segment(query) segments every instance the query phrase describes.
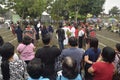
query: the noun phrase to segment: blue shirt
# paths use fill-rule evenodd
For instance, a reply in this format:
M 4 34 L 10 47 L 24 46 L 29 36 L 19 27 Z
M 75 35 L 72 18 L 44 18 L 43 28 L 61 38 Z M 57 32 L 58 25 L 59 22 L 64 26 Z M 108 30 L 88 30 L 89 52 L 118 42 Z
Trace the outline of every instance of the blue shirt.
M 85 56 L 89 56 L 89 60 L 93 62 L 97 62 L 96 61 L 98 58 L 101 52 L 101 50 L 102 49 L 98 48 L 96 54 L 93 48 L 90 48 L 85 51 Z M 86 63 L 86 67 L 90 68 L 89 67 L 93 64 L 90 64 Z
M 80 75 L 79 73 L 78 76 L 74 79 L 69 79 L 61 75 L 62 76 L 58 76 L 56 80 L 82 80 L 81 76 Z
M 42 76 L 38 79 L 33 79 L 30 77 L 29 76 L 28 80 L 51 80 L 47 78 L 43 78 Z
M 73 47 L 66 49 L 63 50 L 60 56 L 61 61 L 64 57 L 69 56 L 73 58 L 73 59 L 77 61 L 77 66 L 80 71 L 80 67 L 81 65 L 80 64 L 83 57 L 84 51 L 84 50 L 79 48 Z

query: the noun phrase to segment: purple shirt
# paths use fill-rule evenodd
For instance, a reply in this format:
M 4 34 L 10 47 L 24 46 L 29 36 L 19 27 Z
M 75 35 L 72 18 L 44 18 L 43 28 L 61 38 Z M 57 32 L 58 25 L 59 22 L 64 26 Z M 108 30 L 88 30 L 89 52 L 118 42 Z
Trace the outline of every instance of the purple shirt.
M 20 55 L 20 59 L 25 61 L 28 60 L 32 60 L 33 59 L 35 55 L 34 51 L 35 45 L 34 47 L 33 43 L 28 44 L 30 45 L 26 45 L 22 43 L 18 45 L 17 50 L 18 51 Z

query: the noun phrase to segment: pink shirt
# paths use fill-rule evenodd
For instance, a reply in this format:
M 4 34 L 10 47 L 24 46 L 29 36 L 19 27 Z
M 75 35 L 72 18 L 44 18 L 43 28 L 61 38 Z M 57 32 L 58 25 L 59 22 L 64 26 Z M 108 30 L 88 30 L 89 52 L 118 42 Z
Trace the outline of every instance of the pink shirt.
M 94 80 L 112 80 L 112 78 L 114 71 L 114 65 L 112 63 L 100 62 L 96 62 L 96 63 L 92 65 L 92 66 L 94 70 Z
M 20 43 L 17 48 L 17 50 L 20 54 L 20 59 L 22 60 L 26 60 L 24 61 L 28 60 L 32 60 L 35 56 L 35 52 L 34 51 L 35 45 L 34 47 L 33 43 L 28 44 L 30 45 L 25 45 L 22 43 Z

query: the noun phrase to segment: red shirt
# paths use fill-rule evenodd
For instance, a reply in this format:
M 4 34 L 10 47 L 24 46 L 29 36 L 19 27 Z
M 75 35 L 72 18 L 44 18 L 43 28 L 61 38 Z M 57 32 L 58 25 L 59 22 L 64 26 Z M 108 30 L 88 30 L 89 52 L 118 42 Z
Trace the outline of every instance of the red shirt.
M 92 67 L 94 70 L 94 80 L 112 80 L 112 77 L 114 73 L 114 65 L 112 63 L 100 62 L 96 62 L 96 63 L 92 65 Z
M 77 39 L 78 35 L 79 30 L 77 29 L 75 29 L 75 36 Z

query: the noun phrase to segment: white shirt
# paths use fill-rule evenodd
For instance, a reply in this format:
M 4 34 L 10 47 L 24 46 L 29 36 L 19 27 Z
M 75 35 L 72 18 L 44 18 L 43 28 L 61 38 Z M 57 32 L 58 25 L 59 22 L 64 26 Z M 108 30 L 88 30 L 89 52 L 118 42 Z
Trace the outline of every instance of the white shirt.
M 82 30 L 80 30 L 78 34 L 79 37 L 82 37 L 84 35 L 84 31 Z
M 70 31 L 71 31 L 71 36 L 75 36 L 75 27 L 72 27 Z

